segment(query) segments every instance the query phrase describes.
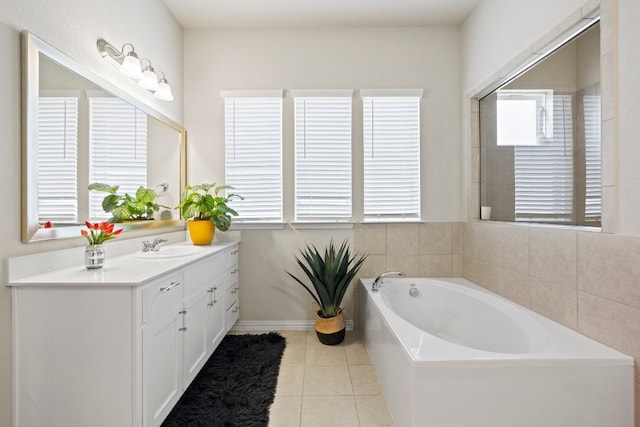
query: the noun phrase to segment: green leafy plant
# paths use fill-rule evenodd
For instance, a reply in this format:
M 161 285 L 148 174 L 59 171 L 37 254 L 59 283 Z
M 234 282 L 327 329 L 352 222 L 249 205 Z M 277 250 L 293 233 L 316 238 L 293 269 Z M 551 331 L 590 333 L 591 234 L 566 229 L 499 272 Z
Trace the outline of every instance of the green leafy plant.
M 102 207 L 104 211 L 112 214 L 113 218 L 113 222 L 121 222 L 125 220 L 148 220 L 153 219 L 153 214 L 161 208 L 169 208 L 155 202 L 158 195 L 154 189 L 140 186 L 137 190 L 134 196 L 127 193 L 122 195 L 117 193 L 119 186 L 112 186 L 102 183 L 93 183 L 87 187 L 91 191 L 105 192 L 109 194 L 103 198 Z
M 300 279 L 291 273 L 287 272 L 293 279 L 307 290 L 319 307 L 319 315 L 324 318 L 334 317 L 340 312 L 342 300 L 350 284 L 366 259 L 366 255 L 355 255 L 351 257 L 346 239 L 337 250 L 332 239 L 322 255 L 313 245 L 306 245 L 306 249 L 300 251 L 302 255 L 302 260 L 296 256 L 296 261 L 306 275 L 315 291 L 315 293 Z
M 181 203 L 175 208 L 180 210 L 181 214 L 184 219 L 202 220 L 208 220 L 212 221 L 216 228 L 222 231 L 227 231 L 231 225 L 232 217 L 239 215 L 236 211 L 228 206 L 228 202 L 235 198 L 243 199 L 239 194 L 228 194 L 224 196 L 219 193 L 224 190 L 232 189 L 232 186 L 203 183 L 199 185 L 187 186 L 181 196 Z

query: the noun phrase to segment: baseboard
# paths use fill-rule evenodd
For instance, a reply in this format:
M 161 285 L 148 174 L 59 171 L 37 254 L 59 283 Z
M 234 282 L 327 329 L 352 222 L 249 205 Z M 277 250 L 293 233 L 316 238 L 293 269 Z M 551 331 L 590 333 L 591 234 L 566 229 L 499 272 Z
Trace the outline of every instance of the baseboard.
M 232 330 L 239 331 L 266 331 L 289 330 L 314 330 L 314 320 L 301 320 L 299 321 L 237 321 L 232 328 Z M 353 330 L 354 325 L 353 320 L 346 320 L 346 330 Z

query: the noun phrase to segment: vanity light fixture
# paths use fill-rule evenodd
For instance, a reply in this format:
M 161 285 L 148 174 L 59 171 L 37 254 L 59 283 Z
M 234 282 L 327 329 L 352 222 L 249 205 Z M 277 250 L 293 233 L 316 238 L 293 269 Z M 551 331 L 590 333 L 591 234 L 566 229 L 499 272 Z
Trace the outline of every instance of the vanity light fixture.
M 171 90 L 164 73 L 155 71 L 149 59 L 145 58 L 139 59 L 134 47 L 130 42 L 123 45 L 121 50 L 119 50 L 102 38 L 97 41 L 97 48 L 103 58 L 117 67 L 125 74 L 137 81 L 140 86 L 152 92 L 158 99 L 170 101 L 174 99 Z M 162 78 L 158 79 L 158 73 L 162 74 Z M 131 50 L 125 51 L 129 48 Z

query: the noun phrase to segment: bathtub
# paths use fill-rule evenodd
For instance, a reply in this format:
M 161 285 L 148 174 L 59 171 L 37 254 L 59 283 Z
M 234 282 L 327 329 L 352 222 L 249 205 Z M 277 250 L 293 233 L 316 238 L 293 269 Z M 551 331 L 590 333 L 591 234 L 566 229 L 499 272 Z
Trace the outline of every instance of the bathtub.
M 397 427 L 633 427 L 634 399 L 633 359 L 467 281 L 456 278 L 385 278 L 378 292 L 371 292 L 372 279 L 361 279 L 359 296 L 360 322 L 365 343 Z

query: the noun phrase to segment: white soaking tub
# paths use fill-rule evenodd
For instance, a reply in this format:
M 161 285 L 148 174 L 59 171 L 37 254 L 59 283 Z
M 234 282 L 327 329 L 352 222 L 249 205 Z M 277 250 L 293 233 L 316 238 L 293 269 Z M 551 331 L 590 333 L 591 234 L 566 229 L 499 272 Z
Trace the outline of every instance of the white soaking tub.
M 464 279 L 400 278 L 385 278 L 378 292 L 371 291 L 373 279 L 361 279 L 360 306 L 360 321 L 365 342 L 397 427 L 633 427 L 633 359 L 484 289 Z

